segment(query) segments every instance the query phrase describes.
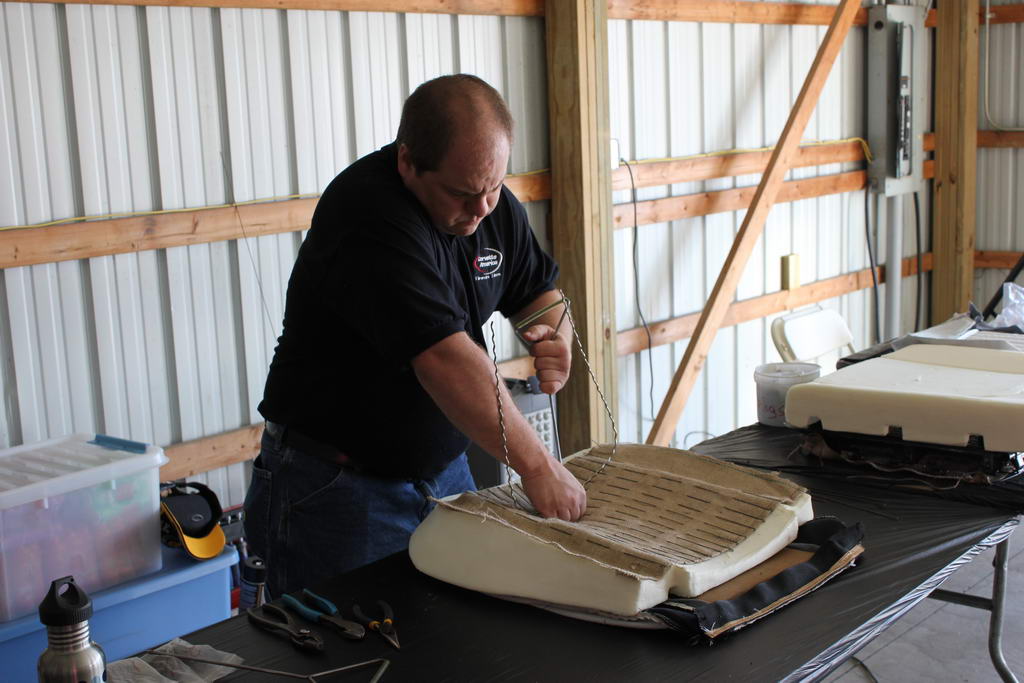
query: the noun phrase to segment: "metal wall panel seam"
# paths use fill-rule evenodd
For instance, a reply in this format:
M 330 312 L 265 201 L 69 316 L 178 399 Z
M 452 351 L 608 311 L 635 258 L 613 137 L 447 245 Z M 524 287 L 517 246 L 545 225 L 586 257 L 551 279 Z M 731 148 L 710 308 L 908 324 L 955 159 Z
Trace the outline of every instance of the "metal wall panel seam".
M 57 265 L 59 281 L 59 309 L 64 336 L 53 340 L 54 348 L 64 356 L 67 375 L 57 380 L 66 385 L 71 415 L 71 429 L 76 432 L 88 431 L 96 425 L 103 426 L 103 415 L 99 399 L 98 358 L 95 329 L 90 311 L 91 285 L 86 262 L 65 262 Z M 44 99 L 50 102 L 44 109 L 64 109 L 58 122 L 55 118 L 51 136 L 54 143 L 51 147 L 67 166 L 67 174 L 57 174 L 58 185 L 50 187 L 51 195 L 66 195 L 52 201 L 62 216 L 67 209 L 71 215 L 80 215 L 83 210 L 83 176 L 73 91 L 70 45 L 66 5 L 56 5 L 54 16 L 56 24 L 50 60 L 43 60 L 39 70 L 45 84 L 59 84 L 59 88 L 42 87 Z
M 630 78 L 632 71 L 632 21 L 608 21 L 609 47 L 609 71 L 610 125 L 611 137 L 619 139 L 621 156 L 628 159 L 634 158 L 633 84 Z M 644 357 L 642 353 L 618 359 L 619 429 L 622 439 L 628 441 L 641 441 L 642 421 L 640 387 L 640 363 Z M 631 255 L 634 239 L 633 231 L 614 231 L 613 240 L 615 253 L 624 257 L 615 259 L 616 327 L 620 329 L 633 326 L 636 317 L 635 309 L 636 285 Z M 631 201 L 630 191 L 613 192 L 613 202 Z
M 38 268 L 32 271 L 40 326 L 41 358 L 49 358 L 49 362 L 43 362 L 43 378 L 49 422 L 58 432 L 87 430 L 94 420 L 91 397 L 91 376 L 89 347 L 84 316 L 85 283 L 80 262 L 57 263 L 55 268 Z M 81 201 L 80 178 L 75 169 L 77 155 L 75 133 L 69 120 L 71 113 L 68 84 L 69 60 L 64 8 L 57 5 L 51 15 L 35 14 L 36 48 L 56 56 L 53 60 L 39 60 L 40 96 L 45 129 L 50 216 L 76 212 Z M 52 92 L 42 85 L 56 82 L 63 86 Z M 86 340 L 85 344 L 70 341 Z
M 71 62 L 72 81 L 83 183 L 83 211 L 95 214 L 134 209 L 131 194 L 133 181 L 127 147 L 135 139 L 127 128 L 124 86 L 119 78 L 121 55 L 119 16 L 133 12 L 130 8 L 97 7 L 67 7 L 70 48 L 75 55 Z M 138 301 L 132 296 L 137 290 L 129 281 L 137 279 L 137 257 L 130 255 L 122 257 L 98 257 L 88 261 L 92 297 L 93 333 L 89 335 L 96 347 L 98 374 L 95 383 L 102 418 L 92 426 L 95 430 L 121 437 L 148 441 L 152 439 L 143 399 L 148 397 L 148 380 L 145 365 L 132 353 L 138 346 L 126 344 L 125 336 L 132 339 L 140 334 L 140 324 L 123 322 L 138 314 Z M 126 274 L 123 292 L 119 272 Z M 128 363 L 133 363 L 135 372 L 127 372 Z
M 43 84 L 65 82 L 61 72 L 65 61 L 57 58 L 41 62 L 39 55 L 60 55 L 58 13 L 53 6 L 43 5 L 20 8 L 7 8 L 12 84 L 12 97 L 19 134 L 19 159 L 24 179 L 24 218 L 30 221 L 46 220 L 56 215 L 73 215 L 75 191 L 72 177 L 66 102 L 61 88 L 51 92 L 42 88 Z M 71 431 L 76 421 L 69 376 L 80 356 L 69 359 L 65 349 L 58 343 L 63 329 L 62 295 L 71 300 L 82 295 L 72 272 L 50 264 L 23 269 L 9 269 L 6 273 L 19 397 L 23 436 L 32 441 Z M 12 17 L 18 30 L 10 32 Z
M 735 58 L 733 90 L 737 105 L 734 122 L 736 147 L 741 148 L 758 148 L 764 146 L 764 96 L 760 74 L 763 51 L 763 27 L 754 25 L 737 25 L 733 27 Z M 733 425 L 747 424 L 756 411 L 756 401 L 753 377 L 754 368 L 764 361 L 765 338 L 763 321 L 757 320 L 735 325 L 735 397 L 732 413 Z M 766 241 L 763 236 L 756 243 L 737 288 L 736 299 L 740 300 L 764 294 L 766 286 L 765 276 Z M 736 177 L 736 185 L 757 185 L 759 174 Z
M 157 135 L 163 205 L 170 208 L 204 203 L 206 173 L 203 162 L 203 144 L 197 92 L 193 19 L 200 25 L 200 13 L 209 16 L 210 10 L 195 10 L 191 8 L 147 8 L 150 31 L 161 39 L 151 59 L 154 87 L 164 98 L 157 96 Z M 171 303 L 173 350 L 175 363 L 180 421 L 177 439 L 188 440 L 205 435 L 204 416 L 216 409 L 207 391 L 204 396 L 203 375 L 211 376 L 208 359 L 215 356 L 208 326 L 197 330 L 192 278 L 208 273 L 210 246 L 204 245 L 197 247 L 180 247 L 166 250 L 168 283 Z M 209 311 L 210 303 L 201 301 L 200 306 Z
M 0 272 L 0 448 L 5 448 L 21 442 L 21 432 L 16 380 L 11 335 L 10 319 L 7 304 L 7 288 L 5 279 Z
M 399 54 L 398 25 L 398 15 L 389 14 L 353 12 L 348 14 L 353 78 L 353 101 L 355 114 L 356 144 L 357 157 L 361 157 L 393 140 L 398 123 L 401 103 L 405 96 L 403 79 L 399 70 L 400 60 L 395 55 Z
M 406 48 L 407 62 L 405 66 L 410 90 L 414 89 L 417 85 L 440 75 L 454 72 L 453 25 L 457 20 L 455 15 L 424 14 L 406 14 L 404 18 L 406 33 Z
M 702 107 L 694 105 L 702 99 L 701 69 L 694 67 L 701 63 L 701 25 L 689 22 L 667 22 L 667 51 L 670 113 L 669 120 L 670 156 L 680 156 L 704 149 L 703 138 L 704 121 Z M 705 286 L 706 278 L 704 252 L 705 221 L 703 217 L 673 221 L 672 244 L 672 317 L 703 307 L 706 297 Z M 693 436 L 706 434 L 705 382 L 703 372 L 693 390 L 694 400 L 690 401 L 677 427 L 675 442 L 679 446 L 691 445 Z M 705 182 L 676 183 L 670 187 L 672 195 L 699 193 L 705 190 Z M 683 358 L 687 341 L 682 341 L 671 344 L 670 374 Z M 639 439 L 646 438 L 646 432 Z
M 733 30 L 731 25 L 702 24 L 702 54 L 704 129 L 704 149 L 729 149 L 735 146 L 735 98 L 731 87 L 722 88 L 722 84 L 731 84 L 735 65 Z M 719 330 L 709 351 L 702 374 L 715 378 L 713 396 L 711 390 L 712 382 L 706 382 L 704 387 L 705 415 L 705 430 L 717 434 L 726 432 L 733 428 L 735 404 L 735 331 L 732 327 Z M 729 250 L 736 230 L 736 212 L 705 216 L 706 299 L 713 287 Z M 707 180 L 707 190 L 734 188 L 734 178 Z
M 29 198 L 31 183 L 26 183 L 33 175 L 37 178 L 36 190 L 44 186 L 37 181 L 44 176 L 34 171 L 42 142 L 31 110 L 26 114 L 26 104 L 31 105 L 35 99 L 28 76 L 32 67 L 31 5 L 3 4 L 0 8 L 3 17 L 5 59 L 3 72 L 4 112 L 8 131 L 18 131 L 17 137 L 10 138 L 10 153 L 5 186 L 10 186 L 10 201 L 0 205 L 0 211 L 9 212 L 8 218 L 23 221 L 30 215 Z M 17 404 L 19 424 L 7 428 L 30 440 L 39 440 L 47 435 L 42 402 L 42 385 L 35 341 L 32 336 L 35 321 L 31 313 L 33 306 L 30 267 L 4 269 L 6 318 L 9 324 L 12 382 L 5 394 L 11 402 Z M 41 218 L 42 214 L 33 211 L 32 218 Z
M 633 21 L 631 25 L 632 37 L 631 43 L 633 132 L 634 136 L 633 147 L 636 156 L 646 158 L 667 156 L 670 150 L 669 129 L 669 110 L 666 29 L 665 22 Z M 648 321 L 670 318 L 672 307 L 671 227 L 667 222 L 642 228 L 636 232 L 638 266 L 634 276 L 639 284 L 639 310 L 634 311 L 634 325 L 640 325 L 641 311 Z M 640 355 L 638 386 L 648 388 L 639 396 L 638 411 L 642 434 L 649 430 L 657 413 L 657 403 L 665 395 L 674 367 L 670 348 L 662 346 Z M 636 198 L 640 201 L 665 197 L 670 193 L 666 185 L 638 189 Z

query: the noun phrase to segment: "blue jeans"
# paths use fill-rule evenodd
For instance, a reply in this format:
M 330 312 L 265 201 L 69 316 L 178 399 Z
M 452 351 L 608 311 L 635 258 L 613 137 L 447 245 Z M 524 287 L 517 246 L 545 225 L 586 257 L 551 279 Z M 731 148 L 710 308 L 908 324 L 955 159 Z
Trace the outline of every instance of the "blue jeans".
M 427 497 L 438 498 L 476 488 L 463 453 L 436 477 L 427 480 L 382 478 L 323 461 L 288 446 L 283 446 L 265 430 L 244 503 L 245 537 L 251 553 L 260 556 L 267 565 L 267 583 L 272 597 L 320 584 L 333 577 L 407 548 L 410 534 L 435 506 Z

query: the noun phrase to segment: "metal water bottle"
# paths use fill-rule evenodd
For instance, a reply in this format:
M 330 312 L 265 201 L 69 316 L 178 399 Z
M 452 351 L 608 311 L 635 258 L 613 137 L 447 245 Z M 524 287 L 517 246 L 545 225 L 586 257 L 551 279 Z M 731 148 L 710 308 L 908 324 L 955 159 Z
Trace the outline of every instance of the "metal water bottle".
M 71 575 L 52 582 L 49 592 L 39 606 L 40 621 L 47 627 L 48 647 L 41 655 L 37 663 L 38 680 L 42 683 L 101 683 L 106 680 L 106 662 L 104 653 L 99 645 L 91 641 L 88 620 L 93 612 L 92 603 L 85 591 L 76 585 Z
M 268 600 L 266 589 L 266 566 L 262 559 L 255 555 L 251 555 L 244 560 L 241 572 L 239 603 L 239 612 L 244 612 L 250 608 L 262 606 Z

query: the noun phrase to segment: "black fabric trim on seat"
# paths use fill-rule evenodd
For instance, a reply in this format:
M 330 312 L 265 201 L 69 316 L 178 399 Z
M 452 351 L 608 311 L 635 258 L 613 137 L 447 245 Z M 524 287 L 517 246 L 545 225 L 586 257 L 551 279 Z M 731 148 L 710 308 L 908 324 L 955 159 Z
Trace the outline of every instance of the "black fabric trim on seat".
M 656 616 L 674 629 L 693 636 L 702 636 L 728 623 L 750 618 L 777 601 L 792 595 L 826 573 L 864 538 L 864 529 L 862 523 L 847 526 L 833 516 L 810 520 L 800 527 L 794 544 L 811 544 L 819 546 L 810 559 L 787 569 L 755 586 L 735 599 L 707 602 L 697 599 L 672 598 L 645 611 Z

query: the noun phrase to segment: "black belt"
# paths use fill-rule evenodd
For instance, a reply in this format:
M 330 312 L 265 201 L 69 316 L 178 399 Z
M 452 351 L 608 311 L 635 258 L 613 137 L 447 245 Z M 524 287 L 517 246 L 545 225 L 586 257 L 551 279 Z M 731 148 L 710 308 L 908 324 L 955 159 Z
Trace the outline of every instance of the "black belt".
M 338 448 L 297 431 L 292 428 L 267 420 L 265 429 L 268 434 L 277 441 L 279 447 L 288 446 L 301 453 L 329 463 L 358 471 L 362 469 L 351 457 Z

